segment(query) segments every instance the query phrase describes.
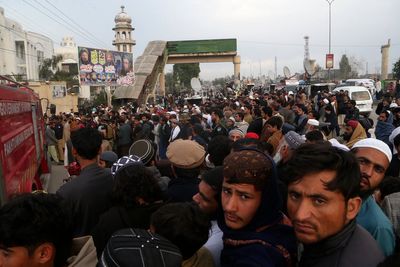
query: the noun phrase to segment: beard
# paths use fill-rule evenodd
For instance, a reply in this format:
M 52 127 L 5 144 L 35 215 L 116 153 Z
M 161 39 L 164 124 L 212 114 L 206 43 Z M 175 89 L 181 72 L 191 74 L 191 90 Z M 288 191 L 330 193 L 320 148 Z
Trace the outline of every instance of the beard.
M 343 133 L 343 139 L 346 141 L 350 141 L 352 134 L 351 132 L 351 134 L 345 133 Z
M 364 189 L 361 188 L 360 191 L 360 197 L 364 200 L 366 199 L 373 194 L 378 187 L 379 186 L 371 187 L 370 181 L 369 183 L 369 178 L 362 175 L 361 178 L 361 179 L 365 179 L 368 180 L 368 184 L 369 184 L 368 188 Z

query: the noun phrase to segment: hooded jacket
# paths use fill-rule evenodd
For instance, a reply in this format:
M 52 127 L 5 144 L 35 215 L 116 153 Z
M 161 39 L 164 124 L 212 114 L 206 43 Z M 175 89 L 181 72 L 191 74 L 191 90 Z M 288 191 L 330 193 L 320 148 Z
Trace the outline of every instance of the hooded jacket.
M 359 122 L 357 126 L 354 130 L 352 135 L 350 139 L 346 144 L 347 147 L 351 149 L 354 144 L 359 141 L 363 139 L 367 138 L 367 136 L 364 129 Z
M 278 266 L 294 266 L 293 264 L 296 260 L 297 245 L 294 231 L 288 220 L 281 211 L 282 201 L 277 184 L 277 174 L 275 166 L 271 158 L 268 157 L 272 164 L 271 174 L 268 178 L 267 182 L 262 191 L 262 197 L 260 205 L 255 215 L 249 224 L 239 230 L 235 230 L 228 228 L 225 222 L 222 207 L 218 215 L 218 224 L 223 233 L 223 237 L 224 247 L 221 253 L 221 266 L 263 266 L 267 267 Z
M 395 128 L 393 124 L 393 115 L 390 111 L 389 116 L 386 122 L 378 120 L 376 126 L 375 131 L 375 135 L 377 139 L 382 141 L 386 143 L 390 148 L 391 144 L 389 138 L 390 134 L 392 133 Z

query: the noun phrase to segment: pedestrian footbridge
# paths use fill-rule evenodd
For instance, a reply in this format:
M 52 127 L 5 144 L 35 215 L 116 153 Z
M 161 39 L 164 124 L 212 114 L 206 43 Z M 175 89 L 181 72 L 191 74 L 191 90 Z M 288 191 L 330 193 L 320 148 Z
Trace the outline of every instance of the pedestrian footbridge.
M 135 63 L 135 83 L 131 86 L 121 86 L 116 89 L 114 95 L 115 99 L 137 100 L 138 104 L 142 104 L 146 103 L 149 96 L 154 94 L 157 83 L 159 83 L 162 94 L 165 94 L 165 89 L 164 68 L 166 64 L 197 63 L 230 62 L 234 63 L 234 76 L 237 83 L 240 79 L 240 57 L 237 52 L 237 39 L 215 39 L 211 40 L 174 41 L 150 41 L 142 55 L 136 58 Z

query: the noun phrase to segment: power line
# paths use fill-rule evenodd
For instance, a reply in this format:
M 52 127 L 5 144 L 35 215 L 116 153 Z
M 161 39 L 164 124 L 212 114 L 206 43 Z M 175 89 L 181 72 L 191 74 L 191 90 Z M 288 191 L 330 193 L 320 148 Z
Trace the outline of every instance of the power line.
M 13 31 L 14 32 L 22 38 L 25 40 L 23 41 L 27 40 L 27 36 L 25 36 L 26 34 L 27 33 L 18 31 L 15 29 L 8 27 L 5 26 L 0 24 L 0 27 L 2 27 L 10 31 Z M 53 55 L 54 53 L 54 51 L 49 49 L 43 49 L 46 50 L 48 53 L 49 51 L 49 54 Z M 42 37 L 39 39 L 45 40 L 47 40 L 43 37 Z M 50 38 L 49 40 L 53 42 Z M 13 51 L 16 52 L 16 50 Z M 37 37 L 39 37 L 38 35 Z
M 54 36 L 56 35 L 51 34 L 50 35 L 48 30 L 46 30 L 46 33 L 41 31 L 39 31 L 35 28 L 43 28 L 43 25 L 40 25 L 38 24 L 33 20 L 24 15 L 13 8 L 7 5 L 5 5 L 7 9 L 7 13 L 8 12 L 14 13 L 14 15 L 18 20 L 23 22 L 23 24 L 29 26 L 36 32 L 41 34 L 45 36 L 50 36 L 52 40 L 53 44 L 58 44 L 53 40 L 57 40 L 62 38 L 56 37 Z M 44 40 L 48 40 L 44 38 L 46 37 L 41 37 L 41 36 L 37 38 L 39 38 Z M 35 27 L 29 24 L 34 24 L 37 26 Z M 4 2 L 3 5 L 5 4 Z
M 86 36 L 88 41 L 90 37 L 90 41 L 95 43 L 98 44 L 102 43 L 102 41 L 99 41 L 95 38 L 93 38 L 87 35 L 89 34 L 84 30 L 83 31 L 78 28 L 74 26 L 63 18 L 59 16 L 56 14 L 46 6 L 41 3 L 37 0 L 34 0 L 34 1 L 48 11 L 53 15 L 56 16 L 64 22 L 67 24 L 62 26 L 64 26 L 68 25 L 70 27 L 74 30 L 75 33 L 78 33 L 82 35 L 80 36 Z
M 86 35 L 76 31 L 70 27 L 66 25 L 65 25 L 52 17 L 44 12 L 40 9 L 28 2 L 26 1 L 28 0 L 22 0 L 26 3 L 38 11 L 52 20 L 65 27 L 77 34 L 79 35 L 88 41 L 92 43 L 93 43 L 93 40 L 88 39 Z M 37 3 L 42 6 L 46 9 L 48 9 L 40 3 Z M 53 13 L 52 11 L 51 13 Z
M 81 25 L 77 23 L 71 18 L 67 15 L 61 10 L 51 3 L 50 1 L 46 0 L 45 0 L 46 2 L 58 11 L 68 19 L 79 28 L 83 30 L 86 34 L 87 33 L 93 37 L 93 38 L 106 46 L 109 46 L 106 43 L 99 39 L 81 26 Z
M 17 52 L 17 50 L 15 50 L 3 48 L 0 47 L 0 50 L 10 53 L 14 53 L 13 54 Z M 24 56 L 37 57 L 39 56 L 37 55 L 36 55 L 25 53 L 25 51 L 21 51 Z
M 255 43 L 264 45 L 279 46 L 304 46 L 304 44 L 290 43 L 277 43 L 271 42 L 255 41 L 239 40 L 239 42 L 246 43 Z M 379 48 L 383 45 L 332 45 L 332 47 L 362 47 Z M 311 45 L 308 46 L 312 47 L 325 47 L 328 45 L 318 44 L 315 44 Z M 400 44 L 394 43 L 396 44 L 391 44 L 391 46 L 399 46 Z

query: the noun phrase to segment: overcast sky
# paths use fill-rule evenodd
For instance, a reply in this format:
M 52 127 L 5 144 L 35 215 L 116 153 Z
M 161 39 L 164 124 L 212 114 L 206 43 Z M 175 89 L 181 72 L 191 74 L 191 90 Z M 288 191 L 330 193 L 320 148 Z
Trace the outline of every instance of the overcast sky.
M 182 40 L 236 38 L 238 42 L 238 51 L 242 59 L 241 72 L 242 76 L 267 74 L 274 71 L 274 58 L 277 57 L 278 74 L 281 74 L 284 66 L 288 66 L 292 73 L 302 71 L 302 64 L 304 56 L 304 36 L 310 36 L 310 55 L 320 66 L 325 66 L 325 55 L 328 51 L 329 6 L 326 0 L 157 0 L 128 1 L 116 0 L 111 1 L 99 0 L 0 0 L 0 6 L 4 8 L 6 16 L 21 23 L 25 29 L 45 34 L 58 44 L 64 36 L 73 36 L 78 46 L 83 46 L 112 49 L 114 18 L 120 11 L 120 6 L 125 5 L 125 10 L 132 18 L 133 34 L 137 44 L 134 49 L 134 57 L 141 55 L 148 42 L 154 40 Z M 389 70 L 400 57 L 400 0 L 335 0 L 332 4 L 332 51 L 335 55 L 336 68 L 343 53 L 355 58 L 362 63 L 361 73 L 365 73 L 368 64 L 368 73 L 380 72 L 381 64 L 380 46 L 391 39 L 390 62 Z M 233 74 L 233 63 L 216 63 L 214 64 L 201 64 L 200 78 L 209 79 Z M 60 10 L 80 25 L 85 34 L 77 34 L 76 26 L 61 14 Z M 48 16 L 56 18 L 59 22 L 53 20 Z

